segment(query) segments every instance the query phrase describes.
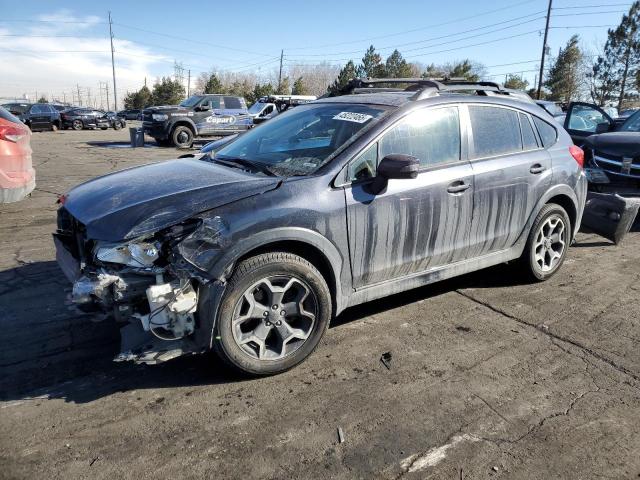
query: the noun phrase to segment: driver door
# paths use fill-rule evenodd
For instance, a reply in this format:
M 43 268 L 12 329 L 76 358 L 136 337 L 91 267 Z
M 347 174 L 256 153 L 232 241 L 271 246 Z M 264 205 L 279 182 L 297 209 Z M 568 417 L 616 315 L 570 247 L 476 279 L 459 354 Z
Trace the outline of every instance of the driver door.
M 587 137 L 596 133 L 603 133 L 613 129 L 614 122 L 609 115 L 596 105 L 582 102 L 573 102 L 569 104 L 564 123 L 564 127 L 570 135 L 576 145 L 581 146 Z
M 349 163 L 347 176 L 351 184 L 345 187 L 348 231 L 353 280 L 356 289 L 422 272 L 465 259 L 468 251 L 473 203 L 473 172 L 470 164 L 466 159 L 466 135 L 462 134 L 458 106 L 446 106 L 415 111 L 400 120 L 364 151 Z M 408 154 L 420 159 L 421 169 L 416 179 L 390 179 L 387 188 L 379 194 L 373 194 L 368 187 L 382 158 L 390 154 Z

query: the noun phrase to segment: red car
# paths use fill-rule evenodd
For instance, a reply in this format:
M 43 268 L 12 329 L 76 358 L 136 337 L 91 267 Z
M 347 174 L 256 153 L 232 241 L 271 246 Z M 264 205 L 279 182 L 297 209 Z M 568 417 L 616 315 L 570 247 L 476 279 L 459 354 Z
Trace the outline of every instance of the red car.
M 32 192 L 35 187 L 35 172 L 32 166 L 32 162 L 30 142 L 31 132 L 21 121 L 6 110 L 0 106 L 0 203 L 7 203 L 19 201 Z

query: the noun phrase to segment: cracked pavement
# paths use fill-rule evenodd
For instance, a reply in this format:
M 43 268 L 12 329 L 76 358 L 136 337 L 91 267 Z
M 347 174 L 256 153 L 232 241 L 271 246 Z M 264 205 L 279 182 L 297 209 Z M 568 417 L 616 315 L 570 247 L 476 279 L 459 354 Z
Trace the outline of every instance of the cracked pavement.
M 337 317 L 314 356 L 297 368 L 277 377 L 247 380 L 225 372 L 212 356 L 185 358 L 154 367 L 110 363 L 117 349 L 118 333 L 113 325 L 73 313 L 64 304 L 69 285 L 55 264 L 51 233 L 55 227 L 55 195 L 84 180 L 120 168 L 177 156 L 176 150 L 111 148 L 103 142 L 127 142 L 128 131 L 35 133 L 32 142 L 39 185 L 31 198 L 20 203 L 0 206 L 0 307 L 0 394 L 0 466 L 3 478 L 264 478 L 375 478 L 520 479 L 637 478 L 640 474 L 640 235 L 638 225 L 619 248 L 598 236 L 581 233 L 562 270 L 545 284 L 523 284 L 514 266 L 501 266 L 366 304 Z M 379 361 L 382 352 L 393 352 L 389 370 Z M 343 430 L 345 443 L 338 443 L 337 427 Z

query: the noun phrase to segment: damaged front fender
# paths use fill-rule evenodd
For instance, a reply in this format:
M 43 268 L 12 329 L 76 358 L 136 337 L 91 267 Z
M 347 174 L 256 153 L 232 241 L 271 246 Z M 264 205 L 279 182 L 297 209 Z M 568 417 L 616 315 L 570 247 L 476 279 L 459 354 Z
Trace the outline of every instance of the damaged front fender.
M 219 257 L 221 252 L 231 245 L 231 236 L 228 224 L 219 216 L 204 218 L 196 229 L 182 240 L 177 246 L 177 251 L 182 258 L 189 263 L 204 272 L 208 272 Z

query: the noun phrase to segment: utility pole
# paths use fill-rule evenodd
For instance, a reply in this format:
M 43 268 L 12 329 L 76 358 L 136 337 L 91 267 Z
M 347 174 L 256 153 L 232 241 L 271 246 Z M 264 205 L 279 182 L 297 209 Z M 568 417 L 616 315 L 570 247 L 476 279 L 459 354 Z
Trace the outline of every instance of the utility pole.
M 81 105 L 82 107 L 82 102 L 81 97 L 79 84 L 77 84 L 78 101 L 80 107 Z
M 106 97 L 107 109 L 109 108 L 109 87 L 108 82 L 105 82 Z
M 547 42 L 550 20 L 551 13 L 552 7 L 552 0 L 549 0 L 547 14 L 546 19 L 546 23 L 543 42 L 539 75 L 538 81 L 537 94 L 537 99 L 540 99 L 541 95 L 541 89 L 543 81 L 544 68 L 545 58 L 547 46 Z
M 188 78 L 187 93 L 187 97 L 190 97 L 190 68 L 188 71 Z
M 110 37 L 111 47 L 112 71 L 113 76 L 114 102 L 114 111 L 117 111 L 117 97 L 116 76 L 115 72 L 114 53 L 113 38 L 114 38 L 112 30 L 112 24 L 111 11 L 108 12 L 109 22 Z
M 280 93 L 280 91 L 282 83 L 282 78 L 283 58 L 283 50 L 281 50 L 280 63 L 279 73 L 278 88 L 278 93 Z

